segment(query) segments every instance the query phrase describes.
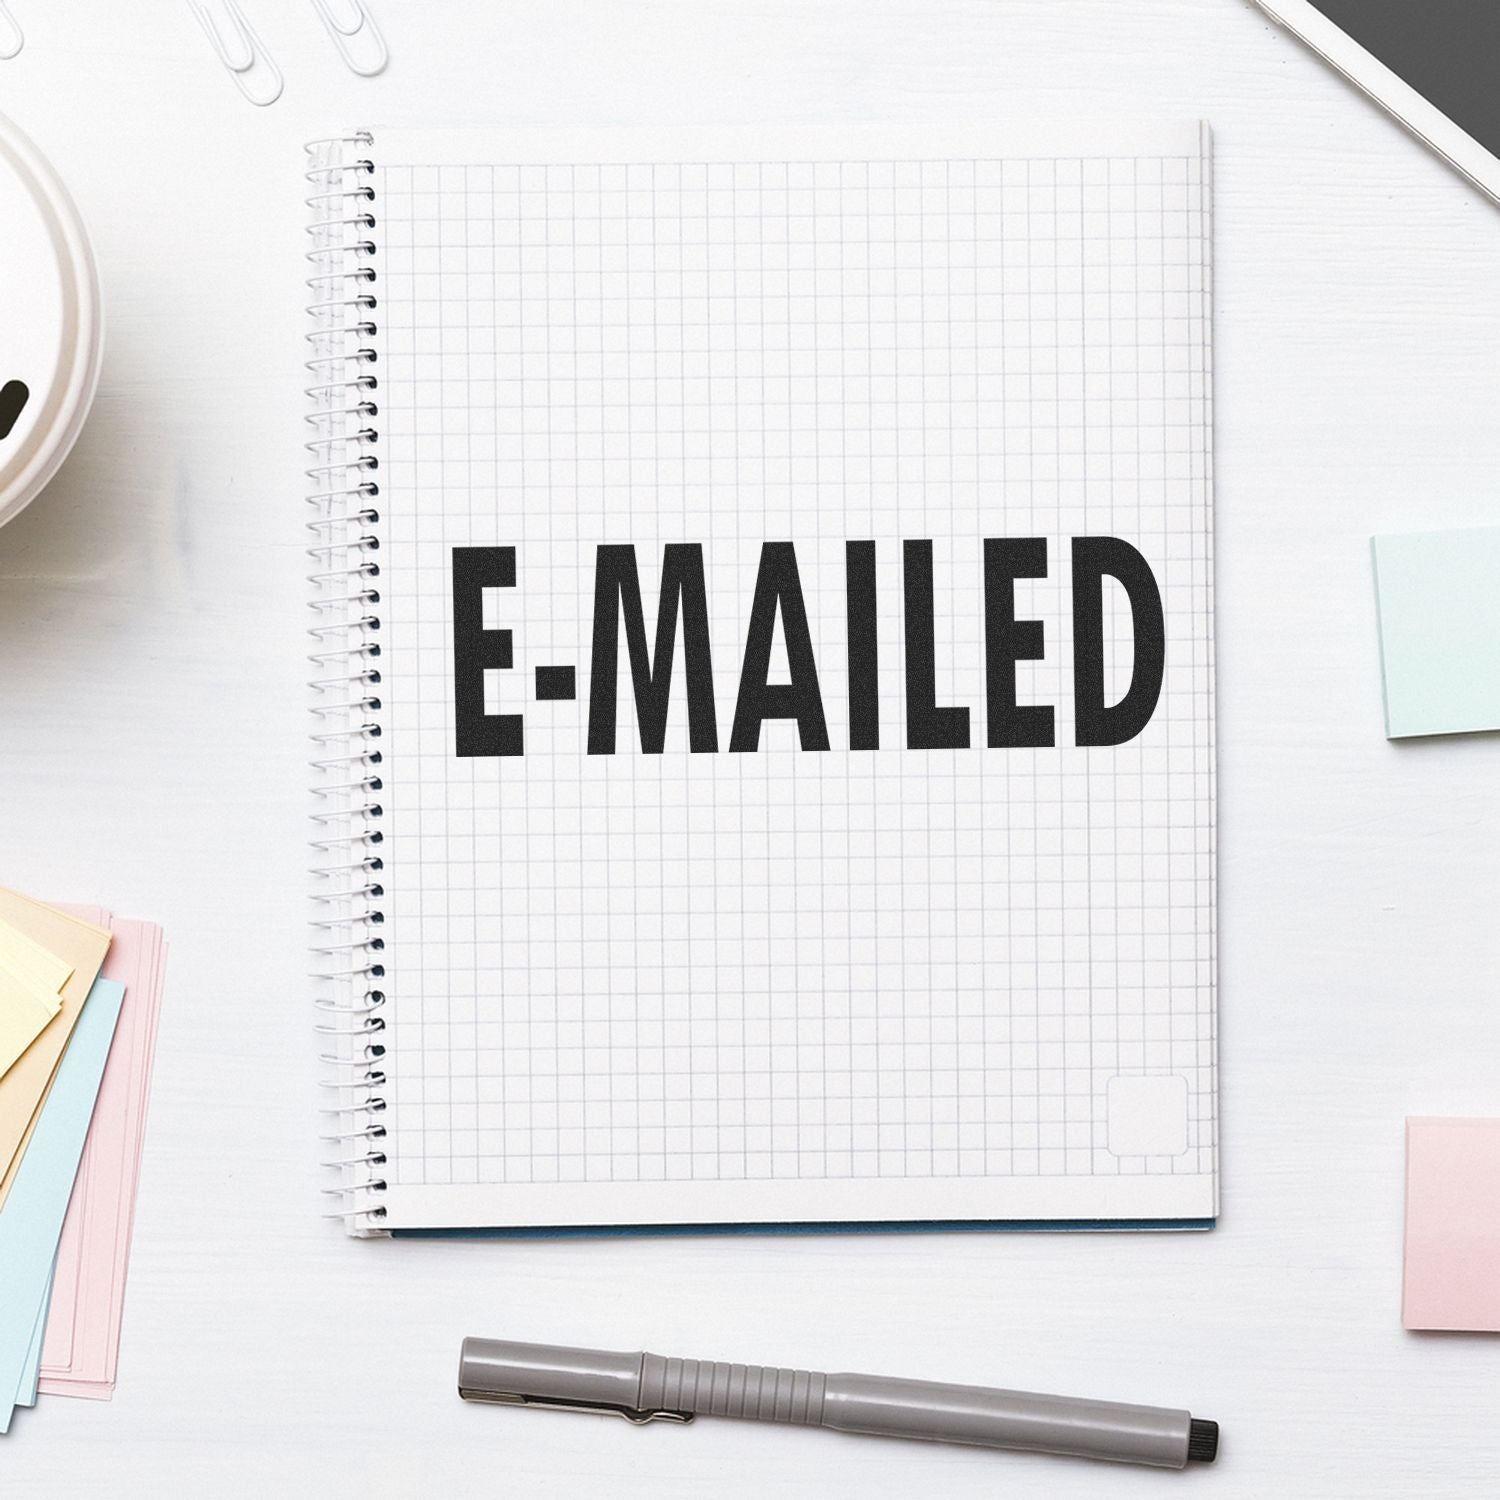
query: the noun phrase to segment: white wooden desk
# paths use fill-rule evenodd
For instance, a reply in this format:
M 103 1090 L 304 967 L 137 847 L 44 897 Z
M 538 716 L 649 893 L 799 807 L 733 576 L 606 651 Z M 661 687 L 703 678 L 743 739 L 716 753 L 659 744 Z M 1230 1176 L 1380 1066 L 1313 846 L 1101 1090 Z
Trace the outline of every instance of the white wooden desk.
M 0 1490 L 18 1496 L 292 1495 L 1155 1496 L 1491 1496 L 1500 1491 L 1500 1339 L 1404 1335 L 1399 1326 L 1403 1117 L 1409 1113 L 1500 1113 L 1500 743 L 1493 737 L 1389 745 L 1382 737 L 1367 539 L 1372 531 L 1500 520 L 1500 213 L 1240 0 L 377 0 L 395 61 L 370 83 L 346 74 L 304 0 L 246 0 L 288 78 L 284 99 L 265 112 L 245 105 L 177 0 L 12 0 L 29 45 L 0 69 L 0 105 L 51 154 L 93 225 L 111 323 L 102 391 L 81 445 L 44 498 L 0 534 L 0 878 L 30 891 L 162 920 L 173 946 L 117 1398 L 108 1406 L 48 1398 L 0 1444 Z M 314 1061 L 305 978 L 300 141 L 358 123 L 1049 117 L 1107 112 L 1209 117 L 1217 133 L 1219 579 L 1221 583 L 1223 1220 L 1213 1235 L 895 1237 L 410 1244 L 350 1242 L 318 1217 Z M 708 1422 L 684 1430 L 462 1406 L 453 1392 L 457 1345 L 466 1332 L 976 1381 L 1191 1406 L 1225 1424 L 1222 1462 L 1183 1476 Z

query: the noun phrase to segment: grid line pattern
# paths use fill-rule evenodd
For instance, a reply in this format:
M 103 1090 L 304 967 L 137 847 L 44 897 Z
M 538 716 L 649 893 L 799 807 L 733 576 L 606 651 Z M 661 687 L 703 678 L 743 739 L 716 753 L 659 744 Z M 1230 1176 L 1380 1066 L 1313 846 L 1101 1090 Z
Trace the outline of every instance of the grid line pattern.
M 388 961 L 392 1022 L 392 1175 L 413 1184 L 874 1177 L 1112 1177 L 1214 1170 L 1214 841 L 1209 204 L 1206 162 L 1186 156 L 974 161 L 383 167 L 380 172 Z M 665 753 L 643 755 L 623 644 L 614 757 L 585 755 L 595 546 L 634 543 L 651 642 L 664 544 L 704 544 L 720 753 L 689 754 L 680 638 Z M 1166 605 L 1167 680 L 1154 718 L 1140 738 L 1110 750 L 1073 747 L 1070 537 L 1121 535 L 1149 558 Z M 832 750 L 802 752 L 793 722 L 767 721 L 754 755 L 726 750 L 761 544 L 795 542 Z M 454 758 L 449 549 L 474 543 L 518 547 L 518 586 L 486 604 L 515 637 L 515 667 L 488 685 L 493 710 L 525 714 L 526 756 L 497 762 Z M 1055 705 L 1056 748 L 990 751 L 984 747 L 982 538 L 1046 537 L 1049 576 L 1017 585 L 1018 615 L 1044 622 L 1045 658 L 1018 666 L 1019 700 Z M 901 541 L 934 541 L 938 702 L 970 707 L 971 749 L 905 749 Z M 843 541 L 877 542 L 881 750 L 849 752 Z M 1186 1082 L 1185 1150 L 1134 1156 L 1110 1151 L 1108 1083 L 1122 1074 Z M 1132 661 L 1130 612 L 1110 590 L 1105 635 L 1113 697 L 1124 693 Z M 537 703 L 530 687 L 537 665 L 577 665 L 577 700 Z M 770 680 L 788 672 L 779 626 Z

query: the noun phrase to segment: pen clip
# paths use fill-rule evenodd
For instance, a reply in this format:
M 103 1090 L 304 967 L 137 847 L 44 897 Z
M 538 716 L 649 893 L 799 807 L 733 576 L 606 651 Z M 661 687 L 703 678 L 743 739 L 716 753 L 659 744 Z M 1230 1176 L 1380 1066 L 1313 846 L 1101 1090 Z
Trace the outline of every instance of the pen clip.
M 581 1400 L 571 1401 L 530 1396 L 524 1393 L 474 1389 L 460 1386 L 459 1394 L 464 1399 L 483 1403 L 522 1406 L 529 1408 L 617 1415 L 637 1426 L 653 1421 L 665 1421 L 685 1424 L 693 1421 L 694 1413 L 671 1410 L 639 1410 L 619 1405 Z

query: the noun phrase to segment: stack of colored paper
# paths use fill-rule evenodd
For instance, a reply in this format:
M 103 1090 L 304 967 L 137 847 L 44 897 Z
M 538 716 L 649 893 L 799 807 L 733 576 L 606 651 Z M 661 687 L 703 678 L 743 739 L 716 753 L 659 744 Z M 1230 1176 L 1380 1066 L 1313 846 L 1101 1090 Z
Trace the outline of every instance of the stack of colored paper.
M 127 1265 L 165 958 L 160 928 L 88 909 L 61 910 L 0 889 L 0 1288 L 0 1432 L 8 1431 L 15 1407 L 35 1404 L 39 1391 L 107 1399 L 114 1387 Z

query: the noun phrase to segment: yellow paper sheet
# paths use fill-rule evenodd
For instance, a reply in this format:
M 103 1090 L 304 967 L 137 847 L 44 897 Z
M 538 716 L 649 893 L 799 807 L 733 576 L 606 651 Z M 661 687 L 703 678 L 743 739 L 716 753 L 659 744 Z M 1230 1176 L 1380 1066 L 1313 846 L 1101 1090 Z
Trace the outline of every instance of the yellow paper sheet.
M 51 995 L 58 995 L 73 973 L 73 966 L 60 956 L 52 953 L 10 923 L 0 920 L 0 968 L 9 969 L 33 980 Z
M 109 931 L 69 916 L 12 891 L 0 888 L 0 920 L 16 928 L 24 937 L 65 962 L 74 971 L 61 990 L 61 1011 L 0 1079 L 0 1206 L 4 1201 L 71 1033 L 98 973 L 110 943 Z
M 44 988 L 25 977 L 0 965 L 0 1078 L 4 1075 L 60 1011 L 62 1001 L 57 993 L 47 994 Z

